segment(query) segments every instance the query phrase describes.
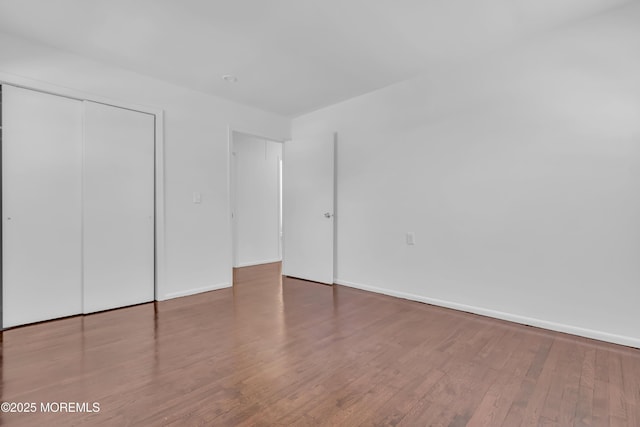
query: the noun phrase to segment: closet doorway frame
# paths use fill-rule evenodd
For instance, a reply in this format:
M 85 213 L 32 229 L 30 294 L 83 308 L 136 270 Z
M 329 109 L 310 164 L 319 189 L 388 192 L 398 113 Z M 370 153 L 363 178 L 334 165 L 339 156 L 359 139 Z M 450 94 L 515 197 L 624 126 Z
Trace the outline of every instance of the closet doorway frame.
M 154 217 L 154 301 L 163 300 L 166 293 L 165 270 L 164 271 L 166 257 L 165 246 L 165 219 L 164 174 L 164 109 L 122 101 L 42 81 L 5 73 L 0 71 L 0 85 L 7 85 L 73 99 L 80 101 L 89 101 L 148 114 L 154 116 Z

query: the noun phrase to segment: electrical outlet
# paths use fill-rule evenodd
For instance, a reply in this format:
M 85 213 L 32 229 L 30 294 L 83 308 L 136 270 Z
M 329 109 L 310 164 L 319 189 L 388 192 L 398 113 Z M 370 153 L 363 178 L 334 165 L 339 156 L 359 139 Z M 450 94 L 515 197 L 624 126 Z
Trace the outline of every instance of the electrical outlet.
M 406 235 L 406 241 L 407 245 L 415 245 L 415 233 L 413 232 L 407 232 Z

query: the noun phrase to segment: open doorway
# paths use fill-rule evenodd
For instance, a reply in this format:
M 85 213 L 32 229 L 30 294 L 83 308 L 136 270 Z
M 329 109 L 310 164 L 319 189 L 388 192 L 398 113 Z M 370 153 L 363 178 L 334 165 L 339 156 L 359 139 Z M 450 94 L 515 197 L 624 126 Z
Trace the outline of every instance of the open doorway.
M 234 268 L 253 266 L 272 263 L 280 263 L 282 259 L 282 160 L 283 144 L 279 141 L 236 131 L 231 131 L 231 191 L 233 263 Z

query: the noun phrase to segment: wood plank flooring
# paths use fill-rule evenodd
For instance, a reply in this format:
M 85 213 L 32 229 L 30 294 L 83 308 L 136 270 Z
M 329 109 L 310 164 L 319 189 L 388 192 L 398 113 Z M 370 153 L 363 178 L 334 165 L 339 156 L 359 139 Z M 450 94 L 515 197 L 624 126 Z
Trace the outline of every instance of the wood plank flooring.
M 235 270 L 235 287 L 193 296 L 27 326 L 1 332 L 0 401 L 38 404 L 37 413 L 0 413 L 0 426 L 65 426 L 69 425 L 148 426 L 310 426 L 640 426 L 640 350 L 608 344 L 338 286 L 327 286 L 280 276 L 279 263 Z M 99 412 L 41 412 L 41 402 L 99 402 Z

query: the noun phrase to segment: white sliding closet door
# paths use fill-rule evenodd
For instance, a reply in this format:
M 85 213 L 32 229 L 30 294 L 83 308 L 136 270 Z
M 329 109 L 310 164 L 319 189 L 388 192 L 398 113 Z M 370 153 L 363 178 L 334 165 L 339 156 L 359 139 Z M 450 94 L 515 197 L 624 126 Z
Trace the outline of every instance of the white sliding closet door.
M 81 286 L 81 199 L 82 105 L 80 101 L 19 88 L 3 85 L 2 197 L 3 211 L 3 326 L 7 327 L 82 313 Z
M 84 312 L 88 313 L 151 301 L 154 299 L 154 142 L 155 136 L 154 117 L 148 114 L 85 101 L 83 212 L 83 236 L 84 264 L 83 268 L 84 300 Z

